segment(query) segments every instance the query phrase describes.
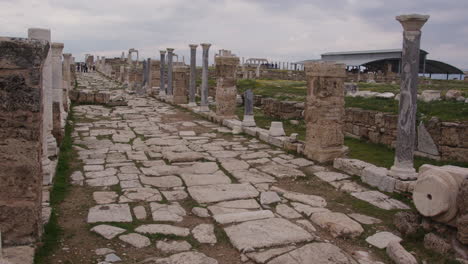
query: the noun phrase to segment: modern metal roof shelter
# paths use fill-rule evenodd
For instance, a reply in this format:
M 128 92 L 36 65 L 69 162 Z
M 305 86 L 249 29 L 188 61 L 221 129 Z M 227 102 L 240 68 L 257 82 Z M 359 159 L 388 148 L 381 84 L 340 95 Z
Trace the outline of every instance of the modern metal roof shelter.
M 399 73 L 401 72 L 401 67 L 402 49 L 388 49 L 386 50 L 371 50 L 359 51 L 337 52 L 329 52 L 321 55 L 321 61 L 332 61 L 345 64 L 348 67 L 358 67 L 362 66 L 371 71 L 380 71 L 384 72 L 390 69 L 394 72 Z M 423 74 L 463 74 L 462 70 L 449 64 L 439 61 L 427 59 L 428 51 L 420 50 L 420 65 L 419 72 Z M 317 61 L 315 60 L 307 60 L 297 63 L 302 64 L 309 61 Z

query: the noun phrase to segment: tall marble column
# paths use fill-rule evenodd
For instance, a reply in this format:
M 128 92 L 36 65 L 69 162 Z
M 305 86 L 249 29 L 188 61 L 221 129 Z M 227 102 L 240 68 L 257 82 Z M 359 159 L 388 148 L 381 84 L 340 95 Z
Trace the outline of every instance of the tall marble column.
M 43 131 L 42 135 L 43 135 L 42 145 L 43 149 L 42 163 L 43 167 L 43 184 L 47 185 L 51 183 L 53 174 L 55 169 L 49 158 L 49 157 L 57 155 L 57 146 L 55 138 L 52 135 L 52 88 L 53 90 L 52 81 L 52 52 L 49 47 L 49 51 L 43 65 L 42 72 L 43 115 L 43 126 L 42 124 Z M 49 29 L 31 28 L 28 31 L 28 38 L 33 39 L 47 41 L 49 46 L 50 47 L 51 33 Z
M 217 82 L 216 91 L 216 115 L 228 118 L 235 118 L 236 116 L 235 112 L 236 108 L 237 87 L 236 86 L 236 75 L 237 67 L 239 64 L 239 58 L 231 54 L 231 51 L 221 50 L 219 55 L 215 57 L 216 69 Z
M 345 108 L 344 97 L 344 81 L 346 77 L 345 65 L 331 62 L 308 62 L 306 66 L 307 94 L 305 111 L 306 131 L 306 141 L 304 153 L 307 157 L 320 163 L 332 161 L 336 158 L 343 156 L 347 150 L 344 144 L 344 136 L 343 132 Z
M 160 52 L 160 85 L 159 96 L 165 96 L 166 94 L 165 75 L 165 61 L 166 51 L 162 50 Z
M 167 79 L 168 77 L 167 84 L 167 96 L 169 97 L 169 101 L 173 95 L 173 53 L 174 49 L 172 48 L 167 48 L 168 56 L 168 61 L 167 65 L 168 67 Z
M 63 97 L 63 107 L 66 112 L 69 112 L 70 102 L 69 96 L 69 92 L 72 88 L 71 66 L 71 64 L 72 54 L 68 53 L 64 53 L 63 56 L 63 78 L 64 82 Z
M 66 113 L 63 107 L 63 75 L 62 56 L 64 45 L 63 43 L 58 43 L 54 42 L 52 45 L 52 68 L 53 76 L 52 74 L 53 82 L 52 80 L 53 88 L 53 102 L 58 104 L 58 109 L 60 112 L 56 114 L 61 120 L 53 120 L 58 122 L 59 128 L 64 128 L 65 124 L 66 117 Z
M 211 45 L 211 44 L 206 43 L 202 43 L 201 45 L 203 50 L 202 57 L 202 77 L 201 90 L 201 94 L 200 111 L 203 112 L 208 112 L 209 110 L 208 97 L 208 71 L 209 63 L 208 65 L 209 59 L 209 49 Z
M 247 127 L 255 127 L 256 125 L 254 118 L 254 97 L 253 93 L 251 89 L 249 89 L 244 92 L 244 117 L 242 122 L 242 126 Z
M 152 82 L 152 63 L 151 58 L 148 58 L 147 61 L 147 88 L 150 89 L 151 89 L 153 85 Z
M 190 55 L 191 53 L 190 60 L 190 75 L 189 94 L 189 106 L 193 107 L 197 105 L 195 100 L 196 80 L 196 53 L 198 45 L 194 44 L 190 44 L 192 45 L 189 45 L 190 49 Z
M 420 49 L 421 29 L 430 16 L 424 15 L 412 14 L 397 16 L 396 19 L 403 25 L 403 36 L 402 68 L 401 77 L 400 94 L 398 123 L 394 165 L 390 169 L 389 175 L 396 178 L 404 180 L 412 180 L 417 178 L 417 173 L 413 164 L 413 154 L 415 146 L 416 132 L 417 89 L 418 83 L 418 78 L 420 55 Z

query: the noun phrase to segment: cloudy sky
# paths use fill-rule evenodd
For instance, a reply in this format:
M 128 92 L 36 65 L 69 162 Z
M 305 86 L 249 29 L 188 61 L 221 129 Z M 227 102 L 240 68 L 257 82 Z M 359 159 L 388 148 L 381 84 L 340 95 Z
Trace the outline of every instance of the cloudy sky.
M 401 25 L 394 19 L 395 15 L 406 13 L 418 13 L 432 15 L 423 29 L 422 48 L 429 52 L 429 58 L 448 62 L 463 69 L 468 69 L 468 6 L 466 0 L 394 0 L 390 1 L 378 0 L 0 0 L 0 35 L 26 37 L 28 27 L 51 28 L 53 41 L 65 43 L 65 52 L 73 53 L 77 59 L 82 59 L 84 54 L 89 53 L 109 57 L 120 56 L 121 52 L 133 48 L 140 50 L 140 58 L 147 57 L 158 58 L 158 50 L 170 47 L 175 48 L 177 53 L 187 59 L 189 52 L 188 44 L 205 42 L 212 43 L 211 56 L 217 49 L 229 49 L 239 56 L 247 58 L 254 57 L 285 61 L 295 61 L 318 58 L 323 52 L 397 48 L 402 46 Z

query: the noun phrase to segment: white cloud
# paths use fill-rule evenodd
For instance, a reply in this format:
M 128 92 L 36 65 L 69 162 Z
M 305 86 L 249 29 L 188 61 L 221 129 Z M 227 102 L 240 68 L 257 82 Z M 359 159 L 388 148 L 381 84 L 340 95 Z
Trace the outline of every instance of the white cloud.
M 410 4 L 405 1 L 396 0 L 391 4 L 382 0 L 292 0 L 288 1 L 276 0 L 117 0 L 110 1 L 101 0 L 0 0 L 0 21 L 2 28 L 1 35 L 26 37 L 27 27 L 40 27 L 51 28 L 53 41 L 65 42 L 65 51 L 73 53 L 78 59 L 82 59 L 84 54 L 89 53 L 108 57 L 120 56 L 121 52 L 133 48 L 140 50 L 140 58 L 146 57 L 159 58 L 158 50 L 173 47 L 180 56 L 185 56 L 187 62 L 189 51 L 188 44 L 207 42 L 214 44 L 210 50 L 212 56 L 217 49 L 229 49 L 241 57 L 264 57 L 274 60 L 291 61 L 318 58 L 322 52 L 337 51 L 394 48 L 401 47 L 401 27 L 394 19 L 395 15 L 418 6 L 425 6 L 421 13 L 431 13 L 431 19 L 423 30 L 423 47 L 430 52 L 432 57 L 463 67 L 468 68 L 467 36 L 463 32 L 466 28 L 466 8 L 456 8 L 451 6 L 444 9 L 435 1 L 424 4 L 422 0 L 416 0 Z M 201 58 L 201 46 L 197 57 Z M 452 34 L 457 37 L 446 38 Z M 445 37 L 437 38 L 441 33 Z

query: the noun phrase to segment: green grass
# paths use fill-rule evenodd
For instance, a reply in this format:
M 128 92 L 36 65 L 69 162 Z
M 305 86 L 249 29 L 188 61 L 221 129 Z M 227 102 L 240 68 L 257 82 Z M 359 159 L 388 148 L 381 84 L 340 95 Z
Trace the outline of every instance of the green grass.
M 305 101 L 307 92 L 305 81 L 271 80 L 261 80 L 243 79 L 237 81 L 238 92 L 241 93 L 248 89 L 252 89 L 254 94 L 274 98 L 279 100 L 300 101 Z M 427 120 L 434 116 L 444 121 L 464 121 L 468 120 L 468 104 L 462 102 L 446 101 L 439 101 L 427 103 L 418 100 L 418 117 L 422 120 Z M 399 101 L 394 100 L 390 100 L 375 98 L 369 98 L 355 97 L 357 98 L 345 97 L 345 107 L 356 107 L 368 110 L 372 110 L 397 114 Z M 458 89 L 463 91 L 468 98 L 468 83 L 463 81 L 430 80 L 431 84 L 420 84 L 420 91 L 428 89 L 436 89 L 441 90 L 443 94 L 449 89 Z M 394 84 L 364 83 L 358 83 L 360 90 L 368 90 L 378 92 L 388 92 L 399 93 L 399 85 Z
M 391 149 L 384 145 L 380 144 L 376 144 L 368 142 L 361 140 L 350 138 L 345 138 L 345 145 L 349 147 L 349 151 L 348 156 L 350 158 L 359 159 L 373 164 L 377 166 L 389 168 L 393 165 L 395 152 Z M 468 167 L 468 163 L 449 161 L 438 161 L 426 158 L 420 157 L 414 157 L 414 165 L 417 170 L 421 165 L 426 164 L 430 164 L 438 166 L 447 165 L 453 165 L 465 167 Z
M 427 103 L 422 101 L 418 101 L 417 108 L 417 115 L 420 120 L 428 120 L 432 117 L 437 117 L 441 120 L 446 121 L 468 121 L 468 104 L 463 102 L 443 101 L 436 101 Z M 398 114 L 399 102 L 400 101 L 377 98 L 345 97 L 345 107 L 355 107 L 367 110 L 371 110 L 396 114 Z
M 462 90 L 463 96 L 468 97 L 468 82 L 456 80 L 425 80 L 420 82 L 418 88 L 419 93 L 425 90 L 440 90 L 442 95 L 445 95 L 446 92 L 451 89 Z M 388 92 L 399 93 L 400 88 L 400 84 L 375 83 L 367 83 L 361 82 L 357 83 L 359 90 L 364 90 L 378 92 Z
M 70 110 L 65 128 L 65 135 L 61 146 L 52 189 L 50 193 L 50 205 L 52 209 L 51 217 L 49 221 L 45 226 L 45 231 L 42 238 L 42 244 L 36 252 L 34 262 L 35 264 L 45 263 L 47 257 L 51 255 L 58 248 L 60 237 L 64 234 L 58 222 L 59 209 L 59 205 L 65 198 L 68 192 L 70 185 L 68 180 L 72 172 L 71 165 L 72 160 L 76 157 L 75 152 L 72 147 L 72 141 L 71 134 L 73 130 L 73 105 Z
M 255 94 L 262 95 L 266 97 L 270 97 L 282 100 L 300 101 L 304 101 L 307 94 L 306 85 L 305 81 L 274 80 L 259 80 L 243 79 L 237 81 L 237 86 L 239 93 L 243 93 L 246 89 L 252 89 Z

